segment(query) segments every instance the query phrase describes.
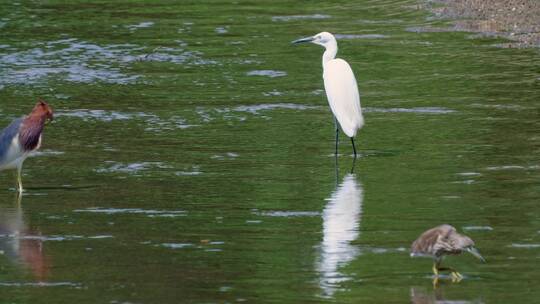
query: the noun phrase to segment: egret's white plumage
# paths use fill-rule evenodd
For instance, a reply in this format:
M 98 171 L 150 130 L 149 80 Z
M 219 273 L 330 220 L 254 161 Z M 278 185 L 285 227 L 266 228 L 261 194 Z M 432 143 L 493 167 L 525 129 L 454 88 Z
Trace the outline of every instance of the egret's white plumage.
M 344 59 L 335 58 L 338 50 L 336 39 L 333 35 L 327 32 L 322 32 L 314 36 L 300 39 L 293 41 L 293 43 L 310 42 L 325 47 L 325 51 L 322 58 L 324 84 L 327 97 L 332 113 L 346 135 L 351 138 L 355 155 L 356 157 L 356 150 L 354 144 L 354 137 L 359 129 L 364 125 L 360 102 L 360 97 L 356 80 L 353 72 L 349 64 Z M 338 131 L 336 128 L 336 154 L 337 152 Z
M 347 62 L 341 59 L 333 59 L 325 63 L 323 76 L 325 89 L 328 101 L 332 112 L 338 121 L 344 133 L 349 137 L 354 137 L 359 129 L 363 126 L 364 122 L 361 110 L 359 93 L 357 88 L 357 84 L 352 70 Z

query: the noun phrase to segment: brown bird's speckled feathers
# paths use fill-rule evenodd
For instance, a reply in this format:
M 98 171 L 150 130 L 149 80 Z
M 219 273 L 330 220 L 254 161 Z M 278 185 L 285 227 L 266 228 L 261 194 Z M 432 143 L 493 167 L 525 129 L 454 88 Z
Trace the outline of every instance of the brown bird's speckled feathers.
M 40 139 L 46 119 L 53 120 L 53 111 L 51 107 L 43 100 L 39 100 L 35 106 L 30 114 L 26 117 L 24 119 L 19 130 L 19 141 L 24 151 L 31 151 L 39 148 L 40 143 Z
M 437 259 L 443 255 L 452 254 L 460 254 L 465 248 L 474 246 L 474 242 L 469 237 L 459 234 L 453 226 L 446 224 L 444 224 L 425 231 L 418 239 L 414 241 L 411 247 L 411 256 L 424 255 L 432 256 Z

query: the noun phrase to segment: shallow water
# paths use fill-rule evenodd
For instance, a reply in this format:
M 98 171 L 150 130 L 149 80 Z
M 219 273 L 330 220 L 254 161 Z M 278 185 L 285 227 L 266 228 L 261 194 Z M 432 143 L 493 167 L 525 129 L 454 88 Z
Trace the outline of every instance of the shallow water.
M 0 173 L 0 303 L 293 303 L 324 302 L 435 303 L 440 300 L 467 303 L 529 303 L 538 298 L 540 243 L 540 134 L 539 50 L 497 48 L 503 39 L 473 37 L 467 32 L 412 31 L 416 28 L 441 28 L 447 25 L 415 6 L 415 1 L 386 0 L 338 4 L 315 1 L 296 6 L 285 1 L 177 3 L 166 1 L 99 2 L 81 1 L 16 2 L 0 4 L 0 121 L 3 125 L 30 110 L 38 95 L 51 103 L 57 113 L 54 122 L 46 127 L 42 150 L 25 162 L 23 181 L 26 191 L 19 204 L 15 196 L 13 172 Z M 290 46 L 290 41 L 325 29 L 339 35 L 339 56 L 350 61 L 359 83 L 366 122 L 356 141 L 361 155 L 354 164 L 348 140 L 342 140 L 337 160 L 333 157 L 334 140 L 333 121 L 325 99 L 321 75 L 321 47 L 308 45 Z M 488 263 L 482 265 L 471 256 L 450 257 L 444 261 L 465 275 L 459 284 L 443 276 L 437 289 L 432 288 L 430 259 L 410 259 L 407 249 L 423 230 L 447 222 L 473 238 Z

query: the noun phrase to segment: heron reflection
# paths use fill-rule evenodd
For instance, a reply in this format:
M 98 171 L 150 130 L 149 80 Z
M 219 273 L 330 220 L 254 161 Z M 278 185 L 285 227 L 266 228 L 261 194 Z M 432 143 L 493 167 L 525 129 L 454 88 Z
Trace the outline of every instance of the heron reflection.
M 325 297 L 331 297 L 339 288 L 340 283 L 351 279 L 340 272 L 339 268 L 344 266 L 356 258 L 359 254 L 359 248 L 350 243 L 358 238 L 362 210 L 363 192 L 362 186 L 356 179 L 354 174 L 350 173 L 345 175 L 343 179 L 331 196 L 323 212 L 323 238 L 320 248 L 320 253 L 316 266 L 320 276 L 319 284 Z
M 446 298 L 442 289 L 441 288 L 435 289 L 432 291 L 428 291 L 427 289 L 419 287 L 411 287 L 410 291 L 411 303 L 416 304 L 457 304 L 480 303 L 484 303 L 478 299 L 472 301 L 466 300 L 450 300 Z
M 32 237 L 35 235 L 28 227 L 24 220 L 24 214 L 21 205 L 22 195 L 18 195 L 14 204 L 8 207 L 4 204 L 0 204 L 0 254 L 6 257 L 11 262 L 22 265 L 31 270 L 35 278 L 40 281 L 46 278 L 48 269 L 47 260 L 43 251 L 43 242 L 40 238 Z

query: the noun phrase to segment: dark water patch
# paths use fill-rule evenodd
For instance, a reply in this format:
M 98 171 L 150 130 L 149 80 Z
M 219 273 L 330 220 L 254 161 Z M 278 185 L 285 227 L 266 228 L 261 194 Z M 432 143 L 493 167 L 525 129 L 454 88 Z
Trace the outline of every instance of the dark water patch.
M 101 45 L 74 38 L 66 38 L 60 40 L 38 43 L 34 43 L 35 47 L 25 50 L 9 49 L 0 54 L 0 68 L 4 70 L 4 76 L 0 80 L 0 85 L 37 83 L 49 76 L 59 77 L 67 81 L 85 83 L 100 82 L 125 85 L 138 82 L 142 75 L 127 74 L 127 69 L 134 63 L 142 61 L 170 62 L 176 64 L 199 65 L 217 64 L 215 60 L 204 59 L 201 51 L 188 51 L 181 47 L 160 47 L 150 50 L 146 47 L 133 44 L 115 44 Z
M 285 94 L 282 92 L 280 92 L 274 89 L 274 90 L 267 92 L 263 92 L 262 95 L 267 97 L 274 96 L 281 96 Z
M 48 149 L 44 149 L 46 150 L 40 150 L 32 151 L 29 155 L 29 157 L 38 157 L 57 156 L 65 154 L 65 152 L 61 151 L 56 151 Z
M 460 173 L 456 173 L 456 175 L 463 176 L 480 176 L 483 174 L 476 172 L 462 172 Z
M 348 40 L 353 39 L 382 39 L 389 38 L 389 36 L 381 34 L 336 34 L 334 35 L 336 39 Z
M 367 107 L 362 110 L 366 112 L 393 113 L 405 113 L 428 114 L 447 114 L 456 112 L 455 110 L 439 107 L 427 107 L 405 108 L 381 108 Z
M 330 15 L 322 14 L 313 14 L 311 15 L 300 15 L 280 16 L 273 16 L 271 21 L 280 22 L 294 21 L 301 20 L 315 20 L 328 19 L 332 17 Z
M 218 34 L 225 34 L 229 32 L 229 26 L 219 26 L 221 27 L 217 27 L 213 30 Z
M 475 108 L 485 108 L 489 109 L 506 110 L 520 111 L 525 110 L 533 110 L 533 108 L 531 107 L 526 107 L 522 105 L 512 104 L 489 104 L 474 103 L 470 104 L 470 107 Z
M 361 249 L 362 251 L 371 253 L 375 254 L 379 254 L 398 253 L 408 253 L 409 249 L 404 247 L 392 248 L 373 247 L 367 246 L 362 246 Z
M 75 109 L 73 110 L 62 110 L 55 113 L 55 117 L 65 117 L 78 118 L 84 121 L 97 120 L 105 122 L 110 122 L 114 120 L 127 120 L 132 119 L 138 117 L 147 117 L 148 114 L 142 113 L 126 113 L 115 111 L 96 110 L 84 109 Z
M 249 105 L 239 106 L 233 109 L 234 111 L 241 112 L 246 112 L 250 113 L 254 115 L 259 115 L 261 111 L 265 111 L 277 109 L 303 110 L 317 109 L 320 106 L 315 106 L 299 104 L 287 103 L 283 103 L 279 104 L 261 104 Z
M 450 183 L 455 184 L 464 184 L 468 185 L 478 182 L 475 180 L 467 179 L 469 180 L 454 181 Z
M 180 49 L 168 47 L 159 47 L 149 53 L 149 54 L 137 56 L 136 60 L 152 61 L 159 62 L 169 62 L 177 64 L 205 65 L 216 65 L 220 64 L 217 60 L 206 59 L 202 58 L 203 53 L 199 51 L 185 51 L 184 49 Z
M 239 157 L 239 154 L 234 152 L 226 152 L 228 153 L 220 154 L 219 154 L 211 156 L 211 159 L 222 160 L 228 160 L 235 159 Z
M 465 226 L 464 225 L 463 230 L 474 231 L 493 231 L 494 229 L 490 226 Z
M 423 26 L 417 26 L 415 27 L 409 27 L 405 28 L 406 31 L 416 33 L 441 33 L 459 31 L 459 29 L 450 27 L 443 27 Z
M 101 239 L 107 239 L 114 237 L 111 235 L 97 235 L 93 236 L 71 235 L 52 235 L 48 236 L 42 235 L 26 235 L 22 236 L 14 235 L 0 235 L 0 238 L 15 238 L 19 240 L 35 240 L 44 242 L 49 241 L 69 241 L 78 240 Z
M 359 20 L 358 23 L 365 24 L 400 24 L 405 22 L 404 20 L 400 19 L 385 19 L 377 20 L 361 19 L 363 20 Z
M 138 29 L 145 28 L 149 28 L 153 26 L 154 26 L 155 23 L 151 21 L 144 21 L 146 22 L 141 22 L 137 24 L 129 25 L 124 26 L 131 31 L 135 31 Z
M 279 77 L 283 77 L 287 75 L 288 74 L 284 71 L 268 70 L 254 70 L 246 73 L 247 76 L 264 76 L 272 78 Z
M 144 130 L 152 132 L 161 132 L 167 130 L 186 129 L 199 126 L 198 124 L 190 124 L 186 118 L 175 115 L 165 118 L 152 113 L 136 112 L 125 112 L 101 110 L 79 109 L 72 110 L 62 110 L 55 113 L 55 117 L 64 117 L 81 119 L 86 122 L 93 121 L 110 122 L 120 120 L 140 120 L 144 125 Z
M 504 165 L 500 166 L 490 166 L 485 168 L 485 170 L 492 171 L 497 171 L 516 170 L 540 170 L 540 165 L 530 165 L 526 166 L 518 165 Z
M 516 248 L 529 249 L 536 249 L 540 248 L 540 244 L 526 244 L 516 243 L 513 243 L 507 247 L 511 247 Z
M 179 249 L 190 248 L 195 247 L 195 245 L 190 243 L 163 243 L 155 246 L 159 246 L 172 249 Z
M 241 113 L 248 113 L 263 119 L 270 119 L 271 117 L 269 113 L 276 110 L 297 110 L 301 111 L 321 108 L 318 106 L 290 103 L 265 103 L 261 104 L 244 105 L 233 107 L 214 107 L 210 108 L 206 107 L 200 107 L 196 108 L 195 112 L 199 117 L 199 121 L 202 123 L 207 123 L 218 120 L 233 121 L 246 121 L 249 116 L 243 115 L 238 115 Z M 276 92 L 271 96 L 278 96 L 280 92 Z
M 287 218 L 292 217 L 290 218 L 297 217 L 311 217 L 320 216 L 321 214 L 320 212 L 312 211 L 257 211 L 253 213 L 260 216 L 277 217 L 285 217 Z
M 191 169 L 189 170 L 177 171 L 176 170 L 175 175 L 180 176 L 191 176 L 200 175 L 204 173 L 200 170 L 200 166 L 195 165 L 188 169 Z
M 59 75 L 68 81 L 77 82 L 90 82 L 99 81 L 107 83 L 124 84 L 135 82 L 140 76 L 123 74 L 118 66 L 114 66 L 114 62 L 129 61 L 133 60 L 129 52 L 138 48 L 131 44 L 102 46 L 73 38 L 68 38 L 55 41 L 35 44 L 35 48 L 17 51 L 13 50 L 6 54 L 0 54 L 0 68 L 4 69 L 6 77 L 2 77 L 3 84 L 35 83 L 50 75 Z
M 107 167 L 103 167 L 96 169 L 95 168 L 95 172 L 100 173 L 126 173 L 130 175 L 138 176 L 143 171 L 153 170 L 158 169 L 171 169 L 172 167 L 162 162 L 144 162 L 124 164 L 124 163 L 113 161 L 106 161 Z
M 147 131 L 160 132 L 166 130 L 186 129 L 201 126 L 198 124 L 190 124 L 187 119 L 179 116 L 172 116 L 168 118 L 162 118 L 156 115 L 151 114 L 144 116 L 144 120 L 148 126 L 144 128 Z
M 91 213 L 111 215 L 122 214 L 140 214 L 145 215 L 148 217 L 175 217 L 186 216 L 186 211 L 180 210 L 154 210 L 150 209 L 130 208 L 111 208 L 95 207 L 84 209 L 79 209 L 73 210 L 73 212 L 84 213 Z
M 0 282 L 0 287 L 72 287 L 81 288 L 82 284 L 78 283 L 68 282 Z

